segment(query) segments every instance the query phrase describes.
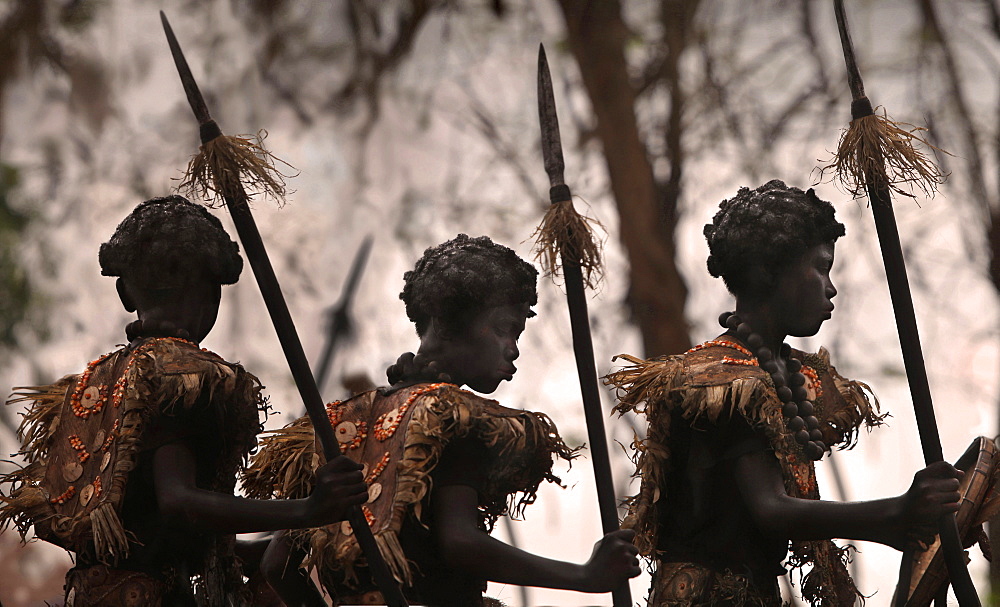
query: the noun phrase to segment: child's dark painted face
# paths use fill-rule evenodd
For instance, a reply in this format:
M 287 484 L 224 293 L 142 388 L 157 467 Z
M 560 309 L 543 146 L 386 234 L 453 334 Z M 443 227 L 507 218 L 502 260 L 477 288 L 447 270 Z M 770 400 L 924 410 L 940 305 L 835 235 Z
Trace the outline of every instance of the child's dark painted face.
M 519 356 L 517 341 L 524 329 L 529 310 L 526 305 L 505 305 L 487 308 L 473 318 L 463 331 L 450 337 L 446 361 L 442 361 L 455 382 L 481 393 L 493 393 L 504 379 L 510 381 L 517 370 L 513 363 Z
M 834 261 L 834 244 L 831 242 L 817 245 L 809 249 L 794 263 L 785 268 L 778 274 L 776 287 L 772 297 L 778 320 L 784 328 L 785 334 L 797 337 L 805 337 L 815 335 L 819 330 L 823 322 L 831 317 L 834 306 L 832 300 L 838 293 L 829 275 Z

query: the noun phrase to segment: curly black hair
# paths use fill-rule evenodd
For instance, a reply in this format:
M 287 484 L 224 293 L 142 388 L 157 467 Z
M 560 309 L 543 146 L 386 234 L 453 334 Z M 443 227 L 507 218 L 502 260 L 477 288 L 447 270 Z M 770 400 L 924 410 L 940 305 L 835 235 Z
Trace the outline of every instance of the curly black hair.
M 404 288 L 399 297 L 405 304 L 407 315 L 415 325 L 418 336 L 423 336 L 432 318 L 441 319 L 447 328 L 456 330 L 466 325 L 477 313 L 488 307 L 513 304 L 524 304 L 529 308 L 537 303 L 536 280 L 538 272 L 533 266 L 522 259 L 510 248 L 494 243 L 486 236 L 474 238 L 460 233 L 456 238 L 426 250 L 413 269 L 404 274 Z
M 730 292 L 737 296 L 757 294 L 770 285 L 761 284 L 759 270 L 776 271 L 795 261 L 810 248 L 823 243 L 834 242 L 846 233 L 844 225 L 836 221 L 834 208 L 829 202 L 819 199 L 812 188 L 806 191 L 790 186 L 779 180 L 772 180 L 754 190 L 742 186 L 734 197 L 722 201 L 712 223 L 705 226 L 704 233 L 711 251 L 706 264 L 712 276 L 722 278 Z
M 103 276 L 122 276 L 148 288 L 170 288 L 182 284 L 185 277 L 201 273 L 221 285 L 236 283 L 243 267 L 238 244 L 230 239 L 219 219 L 202 206 L 195 204 L 180 196 L 173 195 L 143 201 L 120 223 L 109 241 L 100 245 L 99 256 Z

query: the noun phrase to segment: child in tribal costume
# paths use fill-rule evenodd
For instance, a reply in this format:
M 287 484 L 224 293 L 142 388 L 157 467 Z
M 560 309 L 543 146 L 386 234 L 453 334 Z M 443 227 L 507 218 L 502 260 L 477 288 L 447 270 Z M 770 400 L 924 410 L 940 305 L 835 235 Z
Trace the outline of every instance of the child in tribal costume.
M 651 606 L 723 605 L 780 606 L 777 578 L 788 568 L 807 568 L 800 580 L 802 596 L 813 606 L 851 606 L 862 598 L 846 568 L 851 547 L 837 547 L 830 538 L 871 540 L 902 549 L 908 541 L 932 541 L 939 515 L 957 510 L 959 472 L 943 462 L 918 472 L 908 493 L 895 498 L 859 503 L 821 502 L 813 463 L 834 447 L 851 448 L 861 427 L 877 427 L 883 419 L 867 385 L 839 376 L 824 349 L 813 355 L 784 345 L 785 336 L 813 336 L 832 312 L 836 291 L 830 278 L 835 240 L 845 233 L 830 204 L 807 192 L 773 181 L 753 191 L 743 187 L 735 197 L 725 201 L 705 232 L 710 246 L 709 271 L 723 278 L 737 300 L 737 312 L 721 316 L 726 333 L 681 355 L 645 360 L 624 355 L 631 365 L 605 378 L 619 390 L 618 412 L 644 414 L 649 425 L 646 439 L 637 442 L 637 472 L 642 481 L 639 493 L 631 499 L 625 527 L 636 530 L 640 552 L 651 559 L 654 571 L 649 600 Z
M 324 470 L 322 483 L 313 496 L 298 502 L 255 502 L 233 496 L 236 477 L 255 443 L 265 405 L 260 381 L 242 367 L 197 346 L 215 324 L 222 285 L 237 282 L 242 266 L 237 244 L 229 239 L 218 219 L 202 208 L 176 196 L 149 200 L 136 207 L 99 251 L 103 275 L 115 276 L 123 305 L 140 316 L 126 328 L 129 344 L 91 362 L 82 374 L 67 376 L 52 385 L 20 389 L 11 402 L 29 403 L 20 431 L 26 467 L 0 478 L 8 486 L 7 497 L 0 496 L 0 525 L 15 524 L 23 538 L 33 524 L 37 536 L 75 553 L 76 565 L 67 575 L 67 606 L 113 605 L 241 605 L 250 603 L 234 551 L 235 533 L 313 524 L 342 519 L 347 508 L 366 499 L 359 467 L 344 458 Z
M 463 236 L 427 250 L 412 272 L 406 272 L 402 299 L 422 341 L 418 355 L 405 354 L 388 371 L 390 386 L 365 392 L 342 403 L 328 404 L 329 416 L 348 455 L 364 465 L 370 501 L 362 508 L 389 566 L 410 602 L 429 605 L 470 606 L 489 604 L 482 596 L 488 580 L 604 593 L 639 571 L 631 532 L 617 532 L 602 539 L 588 564 L 577 565 L 541 558 L 513 548 L 487 535 L 500 515 L 522 513 L 543 481 L 559 482 L 551 470 L 554 456 L 568 460 L 572 455 L 545 414 L 509 409 L 459 387 L 464 384 L 481 393 L 490 393 L 516 373 L 517 341 L 536 301 L 536 271 L 511 250 L 488 239 Z M 280 534 L 265 554 L 265 575 L 287 604 L 321 604 L 322 599 L 298 566 L 314 567 L 325 590 L 344 604 L 380 604 L 381 598 L 372 584 L 348 524 Z M 244 479 L 248 495 L 293 498 L 310 490 L 315 467 L 322 462 L 308 418 L 300 419 L 282 430 L 267 434 Z

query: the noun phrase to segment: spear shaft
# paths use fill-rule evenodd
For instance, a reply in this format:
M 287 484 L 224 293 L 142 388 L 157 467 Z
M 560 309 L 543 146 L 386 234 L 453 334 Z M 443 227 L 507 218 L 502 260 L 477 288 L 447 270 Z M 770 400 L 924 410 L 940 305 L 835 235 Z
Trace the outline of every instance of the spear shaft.
M 884 176 L 866 168 L 864 178 L 881 250 L 908 382 L 911 394 L 925 465 L 944 460 L 923 357 L 912 299 L 888 182 Z M 981 605 L 967 568 L 955 516 L 947 513 L 940 520 L 939 529 L 943 552 L 950 579 L 960 606 Z M 834 0 L 834 6 L 848 73 L 848 81 L 852 96 L 852 120 L 859 120 L 873 114 L 871 102 L 865 94 L 863 82 L 857 64 L 847 23 L 843 0 Z M 897 588 L 897 603 L 904 606 L 909 595 L 912 555 L 908 550 L 902 556 L 900 579 Z M 859 151 L 872 155 L 881 162 L 877 147 L 868 147 Z
M 271 263 L 248 203 L 248 196 L 237 178 L 232 190 L 223 192 L 224 199 L 264 300 L 292 375 L 328 461 L 341 454 L 338 442 L 327 416 L 323 402 Z M 366 559 L 374 579 L 388 605 L 402 607 L 407 605 L 398 584 L 383 560 L 372 532 L 361 510 L 354 506 L 347 517 Z M 172 54 L 190 104 L 198 120 L 201 139 L 203 146 L 222 134 L 221 130 L 212 119 L 165 14 L 161 10 L 160 15 Z
M 575 359 L 580 383 L 586 423 L 596 482 L 599 508 L 604 534 L 619 530 L 618 515 L 601 403 L 583 274 L 580 261 L 569 252 L 567 247 L 560 247 L 560 254 L 566 290 Z M 564 163 L 552 84 L 544 48 L 540 44 L 538 63 L 538 101 L 544 165 L 550 180 L 550 202 L 557 204 L 571 201 L 571 193 L 564 179 Z M 630 607 L 632 603 L 628 583 L 624 583 L 612 592 L 614 607 Z

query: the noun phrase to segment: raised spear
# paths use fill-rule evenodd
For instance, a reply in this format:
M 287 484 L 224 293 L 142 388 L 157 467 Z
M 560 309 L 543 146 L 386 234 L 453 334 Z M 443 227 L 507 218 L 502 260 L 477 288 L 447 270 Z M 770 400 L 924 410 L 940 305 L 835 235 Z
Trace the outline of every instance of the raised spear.
M 165 14 L 160 11 L 161 21 L 189 103 L 199 124 L 201 150 L 188 167 L 190 183 L 223 199 L 229 211 L 261 292 L 294 380 L 328 461 L 341 454 L 335 435 L 327 417 L 324 405 L 275 274 L 250 209 L 241 177 L 271 193 L 283 194 L 283 184 L 273 166 L 273 162 L 263 149 L 247 139 L 224 136 L 210 114 Z M 383 560 L 370 527 L 359 508 L 351 508 L 348 519 L 367 561 L 374 580 L 389 606 L 402 607 L 407 605 L 398 584 Z
M 585 290 L 585 286 L 593 286 L 600 274 L 600 252 L 587 223 L 573 208 L 571 192 L 564 179 L 564 162 L 551 77 L 544 49 L 540 43 L 538 62 L 538 99 L 542 150 L 545 169 L 550 181 L 550 207 L 538 231 L 538 256 L 546 272 L 553 276 L 561 265 L 564 278 L 570 317 L 574 352 L 580 384 L 597 489 L 602 526 L 605 534 L 618 530 L 619 523 L 600 398 Z M 626 582 L 612 592 L 614 607 L 628 607 L 632 605 L 628 583 Z
M 855 197 L 866 191 L 871 206 L 883 259 L 924 459 L 926 465 L 944 460 L 919 338 L 915 314 L 891 199 L 891 191 L 910 196 L 895 184 L 909 183 L 932 193 L 943 177 L 935 165 L 921 152 L 914 148 L 914 142 L 924 143 L 919 137 L 917 128 L 906 130 L 886 117 L 877 115 L 865 93 L 847 23 L 843 0 L 834 0 L 834 7 L 847 68 L 849 85 L 852 95 L 852 122 L 842 137 L 834 164 L 838 179 Z M 980 602 L 967 568 L 954 514 L 942 516 L 939 530 L 948 573 L 957 598 L 962 606 L 979 606 Z M 902 556 L 896 599 L 898 605 L 905 605 L 909 596 L 912 556 L 908 550 Z
M 349 311 L 369 254 L 373 239 L 369 234 L 363 241 L 356 253 L 349 274 L 342 291 L 339 301 L 328 311 L 329 325 L 326 341 L 317 367 L 316 378 L 317 385 L 320 390 L 324 387 L 329 374 L 331 363 L 339 340 L 351 330 L 352 323 L 349 315 Z

